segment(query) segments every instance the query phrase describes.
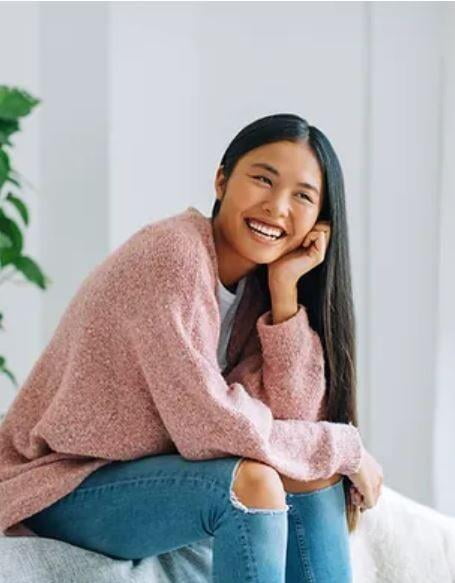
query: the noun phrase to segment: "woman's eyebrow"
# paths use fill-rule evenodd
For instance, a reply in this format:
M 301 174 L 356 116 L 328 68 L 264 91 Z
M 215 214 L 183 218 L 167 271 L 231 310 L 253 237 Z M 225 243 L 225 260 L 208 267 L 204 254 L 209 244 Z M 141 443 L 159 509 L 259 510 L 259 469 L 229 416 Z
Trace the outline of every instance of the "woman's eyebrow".
M 274 174 L 279 177 L 280 175 L 277 169 L 268 163 L 258 162 L 250 165 L 253 167 L 260 167 Z M 305 182 L 298 182 L 297 185 L 306 188 L 310 189 L 316 193 L 319 197 L 319 190 L 313 185 L 309 183 Z

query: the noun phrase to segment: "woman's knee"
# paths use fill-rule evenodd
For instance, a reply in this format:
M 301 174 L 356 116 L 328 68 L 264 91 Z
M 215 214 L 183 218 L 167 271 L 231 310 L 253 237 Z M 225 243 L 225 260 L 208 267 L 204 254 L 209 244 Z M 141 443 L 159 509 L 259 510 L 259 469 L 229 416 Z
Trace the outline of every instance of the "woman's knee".
M 247 507 L 252 508 L 275 509 L 286 509 L 286 493 L 282 482 L 279 473 L 273 468 L 264 463 L 248 459 L 242 459 L 237 468 L 237 470 L 233 479 L 232 488 L 238 500 Z

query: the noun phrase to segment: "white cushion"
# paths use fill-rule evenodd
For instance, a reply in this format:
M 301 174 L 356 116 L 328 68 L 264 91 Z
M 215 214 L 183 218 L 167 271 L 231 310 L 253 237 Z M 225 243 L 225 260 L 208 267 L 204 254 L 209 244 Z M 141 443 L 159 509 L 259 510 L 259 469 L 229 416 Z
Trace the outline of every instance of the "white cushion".
M 58 540 L 32 536 L 0 537 L 0 582 L 17 583 L 88 583 L 179 583 L 185 582 L 204 583 L 210 580 L 212 561 L 212 552 L 211 541 L 195 543 L 170 552 L 138 561 L 126 560 L 116 560 L 98 553 L 92 552 Z

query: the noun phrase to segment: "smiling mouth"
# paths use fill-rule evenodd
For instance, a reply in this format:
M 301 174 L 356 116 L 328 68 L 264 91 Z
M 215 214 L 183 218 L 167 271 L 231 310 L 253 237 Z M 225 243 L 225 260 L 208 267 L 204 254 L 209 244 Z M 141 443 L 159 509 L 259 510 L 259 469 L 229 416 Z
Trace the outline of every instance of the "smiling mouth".
M 267 235 L 261 232 L 248 224 L 248 219 L 245 219 L 244 221 L 247 228 L 251 235 L 257 240 L 263 242 L 270 243 L 274 243 L 285 238 L 287 233 L 283 232 L 279 237 Z

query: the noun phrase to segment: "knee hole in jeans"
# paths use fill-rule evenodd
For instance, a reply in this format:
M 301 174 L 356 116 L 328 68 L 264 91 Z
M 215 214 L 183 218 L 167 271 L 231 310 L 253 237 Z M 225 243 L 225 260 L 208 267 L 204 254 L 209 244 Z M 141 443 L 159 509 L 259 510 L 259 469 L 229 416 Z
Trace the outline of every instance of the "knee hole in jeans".
M 230 501 L 236 507 L 246 512 L 262 512 L 267 513 L 284 512 L 290 508 L 286 503 L 286 494 L 278 472 L 273 468 L 263 463 L 252 460 L 241 458 L 236 465 L 233 471 L 232 479 L 230 489 Z

